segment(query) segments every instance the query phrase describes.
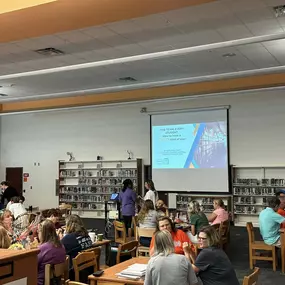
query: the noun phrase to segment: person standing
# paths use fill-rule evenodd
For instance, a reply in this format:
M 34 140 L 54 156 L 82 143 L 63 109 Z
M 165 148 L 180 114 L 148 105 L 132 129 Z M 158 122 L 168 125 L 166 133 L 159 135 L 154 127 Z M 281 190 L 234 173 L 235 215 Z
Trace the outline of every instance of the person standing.
M 119 201 L 121 204 L 121 211 L 126 230 L 127 236 L 128 234 L 128 229 L 131 228 L 132 218 L 135 214 L 135 210 L 136 194 L 133 190 L 133 184 L 132 180 L 128 179 L 127 179 L 123 181 L 123 188 L 119 194 Z
M 12 197 L 20 196 L 17 190 L 14 187 L 10 186 L 8 182 L 6 181 L 2 181 L 1 184 L 1 189 L 3 192 L 3 194 L 1 198 L 1 204 L 6 205 L 11 201 Z
M 155 204 L 156 206 L 156 203 L 158 199 L 158 195 L 154 185 L 154 182 L 151 180 L 147 180 L 145 183 L 145 188 L 148 190 L 144 197 L 145 202 L 147 200 L 152 200 L 154 206 Z

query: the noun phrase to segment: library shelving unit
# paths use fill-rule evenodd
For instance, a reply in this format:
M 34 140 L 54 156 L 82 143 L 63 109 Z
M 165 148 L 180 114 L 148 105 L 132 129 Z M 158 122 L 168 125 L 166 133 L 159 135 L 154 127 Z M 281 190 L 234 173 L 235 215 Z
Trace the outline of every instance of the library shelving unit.
M 252 222 L 255 227 L 258 227 L 258 218 L 259 214 L 267 205 L 268 198 L 275 196 L 276 191 L 285 187 L 285 167 L 263 166 L 242 167 L 232 166 L 232 176 L 233 178 L 232 185 L 234 217 L 234 224 L 237 226 L 246 226 L 246 222 Z
M 225 205 L 225 207 L 230 213 L 231 209 L 231 205 L 232 195 L 230 194 L 219 194 L 215 195 L 203 194 L 186 194 L 182 193 L 176 195 L 176 214 L 180 217 L 187 217 L 187 210 L 189 202 L 193 200 L 199 202 L 202 211 L 207 215 L 208 215 L 214 211 L 213 202 L 214 199 L 217 198 L 222 199 Z
M 136 159 L 132 160 L 112 160 L 82 161 L 59 161 L 59 204 L 64 203 L 72 204 L 72 213 L 76 213 L 85 218 L 98 218 L 105 219 L 105 211 L 116 211 L 116 204 L 109 204 L 104 202 L 109 201 L 112 193 L 118 193 L 122 188 L 122 182 L 126 179 L 131 179 L 134 185 L 134 189 L 140 196 L 142 193 L 142 189 L 143 185 L 142 181 L 143 175 L 142 171 L 143 169 L 142 159 Z

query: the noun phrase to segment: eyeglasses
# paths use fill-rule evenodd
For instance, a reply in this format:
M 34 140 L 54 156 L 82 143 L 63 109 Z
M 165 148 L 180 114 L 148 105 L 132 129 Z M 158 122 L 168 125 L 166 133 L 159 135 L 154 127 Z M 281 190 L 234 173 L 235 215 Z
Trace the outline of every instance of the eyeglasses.
M 198 240 L 207 240 L 207 238 L 202 237 L 198 237 Z

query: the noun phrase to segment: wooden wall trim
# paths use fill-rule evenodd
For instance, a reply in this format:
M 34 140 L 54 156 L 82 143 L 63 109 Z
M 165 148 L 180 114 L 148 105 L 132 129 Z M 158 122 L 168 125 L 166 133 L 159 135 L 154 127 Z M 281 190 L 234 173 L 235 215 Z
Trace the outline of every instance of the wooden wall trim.
M 137 101 L 153 99 L 161 99 L 185 96 L 191 96 L 203 94 L 215 94 L 223 92 L 246 90 L 283 86 L 285 85 L 285 73 L 280 73 L 278 74 L 258 75 L 254 76 L 214 81 L 194 83 L 163 87 L 158 87 L 152 88 L 118 92 L 106 93 L 87 95 L 81 95 L 69 97 L 27 101 L 3 103 L 0 109 L 0 113 L 4 113 L 24 111 L 32 110 L 51 109 L 69 107 L 85 106 Z

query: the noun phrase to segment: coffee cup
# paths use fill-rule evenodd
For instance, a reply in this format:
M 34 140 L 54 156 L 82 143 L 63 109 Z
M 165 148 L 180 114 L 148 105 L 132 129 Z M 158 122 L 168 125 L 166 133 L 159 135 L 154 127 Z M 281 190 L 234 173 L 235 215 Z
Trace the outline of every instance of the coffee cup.
M 103 239 L 103 234 L 98 234 L 97 236 L 97 240 L 100 241 L 104 240 Z
M 96 242 L 96 233 L 94 232 L 89 232 L 89 236 L 92 242 Z

